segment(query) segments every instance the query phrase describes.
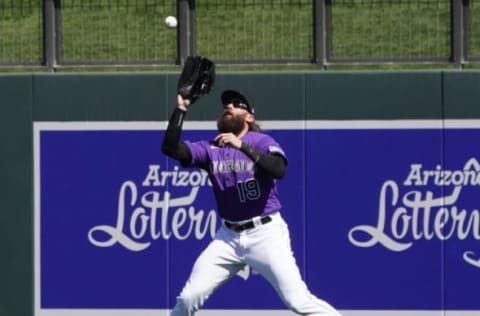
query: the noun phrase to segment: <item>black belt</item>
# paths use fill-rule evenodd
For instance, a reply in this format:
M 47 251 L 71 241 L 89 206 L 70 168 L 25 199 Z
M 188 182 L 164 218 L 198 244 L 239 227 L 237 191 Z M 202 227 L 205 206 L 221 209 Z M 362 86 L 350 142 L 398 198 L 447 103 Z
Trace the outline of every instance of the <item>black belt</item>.
M 253 220 L 240 224 L 238 224 L 226 221 L 224 221 L 226 227 L 238 233 L 243 231 L 247 229 L 255 228 L 255 224 Z M 260 221 L 262 225 L 268 223 L 272 221 L 272 218 L 269 216 L 265 216 L 260 219 Z

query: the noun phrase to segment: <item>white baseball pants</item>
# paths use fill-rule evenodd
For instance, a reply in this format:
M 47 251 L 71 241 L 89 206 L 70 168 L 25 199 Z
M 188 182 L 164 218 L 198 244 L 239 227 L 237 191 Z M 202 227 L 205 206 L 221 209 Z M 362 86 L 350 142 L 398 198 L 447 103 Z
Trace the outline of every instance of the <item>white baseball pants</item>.
M 192 316 L 216 289 L 232 277 L 247 264 L 262 275 L 272 285 L 288 308 L 300 315 L 323 316 L 340 316 L 340 313 L 329 304 L 311 294 L 302 278 L 291 249 L 288 227 L 279 213 L 272 215 L 272 222 L 238 233 L 230 230 L 223 225 L 217 232 L 213 240 L 196 260 L 189 278 L 177 299 L 177 303 L 170 316 Z

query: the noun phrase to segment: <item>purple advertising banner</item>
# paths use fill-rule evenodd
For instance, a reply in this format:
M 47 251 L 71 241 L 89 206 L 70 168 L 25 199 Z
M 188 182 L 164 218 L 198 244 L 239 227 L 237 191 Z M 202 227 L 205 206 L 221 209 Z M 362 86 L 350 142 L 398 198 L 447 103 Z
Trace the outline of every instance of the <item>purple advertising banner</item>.
M 262 127 L 280 143 L 289 158 L 287 176 L 278 182 L 283 215 L 289 225 L 293 250 L 302 274 L 313 293 L 330 302 L 345 315 L 368 315 L 380 311 L 385 315 L 445 315 L 472 315 L 480 310 L 476 285 L 480 283 L 480 213 L 479 209 L 480 151 L 474 144 L 480 137 L 480 121 L 274 121 L 261 123 Z M 160 148 L 164 130 L 161 122 L 39 122 L 34 124 L 35 218 L 35 315 L 52 316 L 68 311 L 69 315 L 82 315 L 86 309 L 89 315 L 117 315 L 124 311 L 134 311 L 136 316 L 168 314 L 188 276 L 195 259 L 212 238 L 220 222 L 207 173 L 199 169 L 186 169 L 162 154 Z M 264 315 L 268 312 L 282 310 L 275 315 L 291 315 L 273 289 L 261 276 L 247 267 L 210 297 L 203 310 L 249 311 L 249 315 Z M 192 140 L 209 139 L 215 137 L 214 122 L 186 123 L 182 138 Z

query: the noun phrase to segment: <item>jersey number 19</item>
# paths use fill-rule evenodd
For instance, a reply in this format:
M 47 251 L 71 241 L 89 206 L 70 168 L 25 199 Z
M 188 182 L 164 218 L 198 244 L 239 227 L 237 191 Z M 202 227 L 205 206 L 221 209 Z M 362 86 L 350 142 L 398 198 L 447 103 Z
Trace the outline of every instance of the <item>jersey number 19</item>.
M 236 186 L 239 196 L 240 202 L 244 203 L 248 200 L 255 200 L 259 199 L 260 195 L 261 195 L 260 188 L 258 181 L 255 179 L 250 179 L 243 182 L 241 181 L 237 182 Z

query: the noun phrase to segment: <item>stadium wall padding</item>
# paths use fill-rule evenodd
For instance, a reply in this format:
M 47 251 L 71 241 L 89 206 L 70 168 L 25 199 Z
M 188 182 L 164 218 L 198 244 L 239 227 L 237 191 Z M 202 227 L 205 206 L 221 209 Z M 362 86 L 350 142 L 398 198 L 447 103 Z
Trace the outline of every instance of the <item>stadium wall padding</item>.
M 157 121 L 163 128 L 175 104 L 177 73 L 124 73 L 58 74 L 20 74 L 0 76 L 0 97 L 1 101 L 0 132 L 2 153 L 0 157 L 1 191 L 0 232 L 1 257 L 0 264 L 0 315 L 17 316 L 33 316 L 33 256 L 34 238 L 32 230 L 33 214 L 33 122 L 54 121 Z M 231 88 L 244 91 L 253 98 L 256 105 L 257 121 L 318 120 L 403 120 L 480 119 L 480 71 L 422 71 L 414 72 L 394 71 L 388 72 L 312 72 L 218 73 L 213 92 L 196 103 L 188 114 L 188 120 L 209 121 L 215 120 L 220 110 L 219 95 L 224 89 Z

